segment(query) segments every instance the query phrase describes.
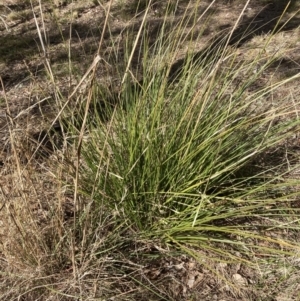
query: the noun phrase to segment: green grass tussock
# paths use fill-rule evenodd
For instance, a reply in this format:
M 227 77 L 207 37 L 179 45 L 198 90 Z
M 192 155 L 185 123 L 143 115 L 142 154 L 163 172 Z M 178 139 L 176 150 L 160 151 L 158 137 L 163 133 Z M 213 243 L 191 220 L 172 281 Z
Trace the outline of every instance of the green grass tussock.
M 192 55 L 188 55 L 182 70 L 173 81 L 170 72 L 174 53 L 181 42 L 172 37 L 165 44 L 163 33 L 152 49 L 143 49 L 143 81 L 137 83 L 134 76 L 128 78 L 120 88 L 119 103 L 111 113 L 111 119 L 104 124 L 99 115 L 96 122 L 89 130 L 89 136 L 83 145 L 82 154 L 86 163 L 80 173 L 85 193 L 92 196 L 96 208 L 103 208 L 117 215 L 116 224 L 123 224 L 130 228 L 134 236 L 157 239 L 165 243 L 171 243 L 186 249 L 185 243 L 212 251 L 226 257 L 233 258 L 230 245 L 244 249 L 258 248 L 257 239 L 265 241 L 266 237 L 254 233 L 258 226 L 244 221 L 269 215 L 268 206 L 275 217 L 274 206 L 283 199 L 271 197 L 273 191 L 279 185 L 275 171 L 250 168 L 255 158 L 273 148 L 280 146 L 289 136 L 293 135 L 299 125 L 294 106 L 280 105 L 271 108 L 262 100 L 285 82 L 279 82 L 251 93 L 247 93 L 275 58 L 269 58 L 259 70 L 255 71 L 260 61 L 259 54 L 253 61 L 241 63 L 226 47 L 226 40 L 215 49 L 211 50 L 195 60 Z M 221 249 L 211 246 L 212 241 L 225 243 L 228 247 Z M 253 239 L 251 243 L 236 242 L 236 236 Z M 150 59 L 149 52 L 155 57 L 154 62 Z M 277 252 L 276 248 L 270 248 L 268 252 Z M 179 36 L 177 31 L 173 37 Z M 285 122 L 278 121 L 285 118 Z

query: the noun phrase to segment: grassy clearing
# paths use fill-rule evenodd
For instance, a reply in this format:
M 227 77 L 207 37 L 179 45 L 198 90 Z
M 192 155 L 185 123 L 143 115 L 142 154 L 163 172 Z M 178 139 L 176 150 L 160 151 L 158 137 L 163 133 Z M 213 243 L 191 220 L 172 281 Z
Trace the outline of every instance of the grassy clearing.
M 44 137 L 36 139 L 34 149 L 30 140 L 20 136 L 9 125 L 11 152 L 7 172 L 10 182 L 1 188 L 3 199 L 1 210 L 2 227 L 0 252 L 1 256 L 0 292 L 1 300 L 44 300 L 50 298 L 57 300 L 176 300 L 204 298 L 204 277 L 212 279 L 232 297 L 258 300 L 259 292 L 257 274 L 253 271 L 250 281 L 242 276 L 241 268 L 230 271 L 231 266 L 243 266 L 257 272 L 269 262 L 278 262 L 275 268 L 281 267 L 282 259 L 295 257 L 300 248 L 297 242 L 299 227 L 296 203 L 299 197 L 298 181 L 292 174 L 298 167 L 296 157 L 287 147 L 299 129 L 298 106 L 293 95 L 287 94 L 278 101 L 268 102 L 278 89 L 299 79 L 299 73 L 262 86 L 258 84 L 269 67 L 284 55 L 284 51 L 267 51 L 275 36 L 271 34 L 251 60 L 240 59 L 236 45 L 228 45 L 235 27 L 213 47 L 199 53 L 197 43 L 203 31 L 196 27 L 207 15 L 200 15 L 195 6 L 192 15 L 187 9 L 179 19 L 175 30 L 168 25 L 174 13 L 168 9 L 155 39 L 148 35 L 151 1 L 145 5 L 138 31 L 133 33 L 130 28 L 125 34 L 124 45 L 114 45 L 112 52 L 120 62 L 113 67 L 120 84 L 115 90 L 102 84 L 97 77 L 97 67 L 110 64 L 100 55 L 104 42 L 102 35 L 94 61 L 80 82 L 66 99 L 56 90 L 57 113 L 53 125 L 60 121 L 61 140 L 59 145 L 50 140 L 51 152 L 43 144 Z M 182 53 L 181 45 L 188 45 L 182 67 L 175 72 L 173 67 Z M 50 83 L 55 85 L 56 77 L 50 63 L 45 61 Z M 110 5 L 108 5 L 102 33 L 109 32 Z M 80 90 L 82 82 L 86 85 L 85 94 Z

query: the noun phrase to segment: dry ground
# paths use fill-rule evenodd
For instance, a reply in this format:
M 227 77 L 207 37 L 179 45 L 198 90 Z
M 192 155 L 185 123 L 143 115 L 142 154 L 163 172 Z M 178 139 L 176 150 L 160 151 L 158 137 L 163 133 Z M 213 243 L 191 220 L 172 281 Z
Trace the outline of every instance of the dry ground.
M 46 51 L 42 50 L 29 1 L 5 0 L 0 3 L 0 72 L 1 77 L 0 104 L 0 207 L 7 204 L 28 201 L 30 216 L 34 212 L 41 218 L 49 208 L 43 204 L 44 200 L 63 199 L 67 207 L 68 194 L 64 192 L 57 192 L 54 180 L 49 170 L 53 164 L 45 157 L 30 169 L 21 172 L 23 166 L 28 163 L 44 129 L 49 125 L 55 113 L 57 86 L 63 95 L 67 96 L 72 92 L 91 63 L 97 47 L 105 17 L 104 10 L 109 5 L 109 1 L 44 1 L 42 5 L 44 22 L 37 1 L 34 8 L 40 28 L 45 25 L 43 35 Z M 212 272 L 189 258 L 183 257 L 176 262 L 167 259 L 163 262 L 153 263 L 143 271 L 154 282 L 163 283 L 175 300 L 268 300 L 285 301 L 300 300 L 300 257 L 279 257 L 281 269 L 277 269 L 278 265 L 266 261 L 266 267 L 259 272 L 248 269 L 243 265 L 220 263 L 213 267 L 227 279 L 231 279 L 237 286 L 233 289 L 223 281 L 214 276 Z M 233 34 L 230 44 L 239 43 L 237 50 L 241 61 L 251 61 L 261 49 L 262 45 L 278 21 L 285 7 L 285 1 L 278 1 L 274 4 L 269 4 L 265 1 L 251 1 L 237 29 Z M 283 55 L 264 74 L 257 86 L 266 85 L 279 78 L 284 78 L 300 72 L 300 14 L 295 15 L 285 26 L 284 22 L 297 11 L 299 5 L 295 0 L 277 27 L 281 29 L 265 51 L 266 57 L 285 51 Z M 100 51 L 107 63 L 100 66 L 98 76 L 99 82 L 116 87 L 119 79 L 112 67 L 122 61 L 121 50 L 116 57 L 114 53 L 115 46 L 122 47 L 124 29 L 131 28 L 136 31 L 141 21 L 142 14 L 135 16 L 136 1 L 130 0 L 113 2 L 109 25 L 113 39 L 107 34 L 104 48 Z M 224 1 L 216 1 L 211 11 L 211 18 L 207 20 L 203 37 L 199 43 L 199 53 L 226 31 L 233 26 L 246 1 Z M 151 9 L 149 17 L 149 36 L 155 39 L 155 35 L 162 22 L 164 14 L 164 4 L 157 2 Z M 4 231 L 0 231 L 0 253 L 1 261 L 8 265 L 17 258 L 8 258 L 9 244 L 9 236 L 14 235 L 13 231 L 5 228 L 1 220 Z M 297 100 L 300 94 L 299 84 L 292 83 L 284 86 L 266 100 L 268 104 L 279 102 L 283 95 L 290 94 Z M 186 7 L 194 1 L 178 1 L 176 18 L 180 18 Z M 288 147 L 293 148 L 293 153 L 299 154 L 299 139 L 295 132 L 295 138 Z M 51 81 L 49 73 L 45 72 L 46 58 L 50 61 L 55 78 Z M 187 46 L 182 44 L 182 55 L 174 66 L 174 72 L 180 68 Z M 286 230 L 286 235 L 294 236 L 295 241 L 300 241 L 299 233 L 291 233 Z M 201 1 L 199 11 L 204 10 L 210 1 Z M 77 93 L 84 93 L 85 89 L 83 84 Z M 170 16 L 170 29 L 174 21 Z M 68 61 L 72 60 L 72 71 Z M 5 279 L 0 276 L 0 280 L 4 283 Z M 203 28 L 199 23 L 199 31 Z M 10 145 L 13 138 L 14 145 Z M 242 36 L 244 32 L 250 33 Z

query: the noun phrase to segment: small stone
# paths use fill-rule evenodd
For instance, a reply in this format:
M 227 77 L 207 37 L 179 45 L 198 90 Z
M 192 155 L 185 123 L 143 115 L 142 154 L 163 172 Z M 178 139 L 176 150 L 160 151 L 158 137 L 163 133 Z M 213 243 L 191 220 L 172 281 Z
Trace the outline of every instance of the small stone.
M 247 284 L 247 280 L 240 275 L 241 274 L 236 273 L 235 275 L 234 273 L 232 277 L 233 279 L 236 284 L 243 285 L 243 286 Z
M 189 275 L 187 282 L 187 286 L 191 289 L 194 285 L 195 281 L 195 277 L 192 273 L 191 275 Z

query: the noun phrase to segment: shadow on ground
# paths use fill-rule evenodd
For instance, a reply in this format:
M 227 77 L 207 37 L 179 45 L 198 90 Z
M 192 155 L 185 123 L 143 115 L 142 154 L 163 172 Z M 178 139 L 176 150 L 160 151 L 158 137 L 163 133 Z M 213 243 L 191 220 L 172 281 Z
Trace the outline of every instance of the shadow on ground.
M 72 50 L 72 62 L 82 64 L 82 60 L 88 61 L 86 57 L 95 53 L 97 49 L 99 39 L 101 35 L 105 17 L 91 14 L 91 18 L 83 21 L 81 19 L 75 20 L 70 35 L 70 24 L 60 25 L 53 23 L 47 25 L 47 42 L 45 43 L 51 54 L 47 53 L 52 63 L 67 61 L 69 55 L 68 50 L 63 43 L 68 41 L 71 35 L 71 45 L 78 45 L 77 49 Z M 25 77 L 36 73 L 36 67 L 27 63 L 37 58 L 43 59 L 43 54 L 33 18 L 24 22 L 22 29 L 15 33 L 5 32 L 0 38 L 0 63 L 8 66 L 2 75 L 3 81 L 6 88 L 16 83 Z M 298 26 L 300 18 L 296 17 L 282 28 L 283 22 L 278 25 L 277 23 L 285 9 L 287 1 L 279 1 L 267 5 L 254 17 L 244 16 L 240 26 L 234 31 L 228 45 L 234 45 L 241 46 L 255 36 L 264 34 L 273 31 L 275 27 L 282 30 L 290 30 Z M 217 30 L 220 34 L 215 37 L 209 47 L 199 52 L 194 55 L 194 60 L 198 60 L 200 57 L 205 56 L 220 43 L 224 38 L 224 32 L 229 32 L 232 24 L 226 24 L 214 29 L 214 24 L 217 24 L 218 11 L 223 8 L 216 6 L 208 13 L 210 20 L 207 31 L 201 32 L 202 36 L 208 35 L 212 32 Z M 105 34 L 104 39 L 105 48 L 113 47 L 110 37 L 123 37 L 126 32 L 137 33 L 141 22 L 143 5 L 140 3 L 139 9 L 140 15 L 124 25 L 124 23 L 111 26 L 110 31 Z M 153 45 L 160 30 L 164 24 L 164 18 L 155 15 L 149 18 L 148 27 L 149 43 Z M 180 5 L 174 7 L 172 12 L 177 16 L 166 23 L 167 30 L 171 31 L 183 16 L 187 5 L 184 1 L 179 1 Z M 171 75 L 178 73 L 184 63 L 184 58 L 175 63 L 172 69 Z M 188 26 L 193 24 L 192 11 L 188 9 L 184 17 Z M 124 8 L 125 12 L 135 15 L 136 11 L 136 5 L 129 8 Z M 163 6 L 157 2 L 152 9 L 161 12 Z M 105 59 L 112 64 L 118 63 L 113 55 Z M 203 4 L 199 6 L 199 15 L 207 8 L 207 4 Z M 113 13 L 112 19 L 115 20 L 121 12 L 117 9 Z M 136 52 L 134 60 L 138 66 L 139 62 L 138 52 Z M 187 39 L 196 39 L 199 35 L 194 32 L 193 37 L 187 37 Z M 118 60 L 119 62 L 123 60 L 122 53 L 120 49 Z M 235 1 L 232 1 L 231 5 L 235 5 Z M 102 54 L 106 56 L 105 49 Z M 290 12 L 294 9 L 291 5 Z M 27 65 L 21 64 L 26 61 Z
M 264 35 L 272 32 L 276 33 L 280 31 L 288 31 L 297 28 L 300 23 L 300 17 L 296 16 L 287 23 L 281 19 L 286 8 L 287 1 L 276 1 L 278 2 L 267 4 L 255 17 L 243 17 L 241 24 L 233 32 L 228 42 L 228 45 L 233 46 L 240 47 L 255 37 L 260 35 Z M 231 24 L 223 25 L 218 28 L 221 33 L 215 37 L 213 42 L 209 46 L 194 54 L 192 62 L 202 61 L 205 60 L 209 61 L 211 58 L 211 54 L 213 54 L 215 59 L 216 52 L 212 50 L 216 50 L 219 46 L 227 42 L 226 32 L 228 37 L 232 26 Z M 185 63 L 186 57 L 177 61 L 172 67 L 170 75 L 172 81 L 177 77 Z M 296 1 L 291 6 L 289 11 L 293 11 Z

